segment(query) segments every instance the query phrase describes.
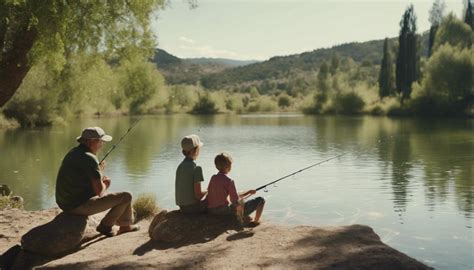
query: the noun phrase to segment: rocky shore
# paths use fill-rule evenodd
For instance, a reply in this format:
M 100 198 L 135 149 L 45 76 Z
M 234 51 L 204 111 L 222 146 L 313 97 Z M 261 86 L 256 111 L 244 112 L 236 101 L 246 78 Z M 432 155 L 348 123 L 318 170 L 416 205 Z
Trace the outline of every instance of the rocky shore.
M 152 220 L 143 220 L 138 223 L 141 227 L 141 231 L 106 238 L 97 234 L 94 229 L 99 219 L 95 217 L 89 218 L 81 243 L 77 248 L 66 253 L 50 257 L 23 251 L 22 255 L 16 258 L 16 269 L 31 267 L 38 269 L 220 269 L 266 268 L 277 269 L 432 269 L 422 263 L 382 243 L 379 237 L 369 226 L 355 225 L 339 227 L 325 227 L 303 226 L 290 227 L 266 223 L 254 228 L 240 228 L 231 224 L 202 216 L 192 220 L 194 231 L 176 239 L 180 241 L 154 241 L 150 239 L 149 228 Z M 0 210 L 0 253 L 3 253 L 1 260 L 5 262 L 5 252 L 15 245 L 20 243 L 23 235 L 32 229 L 51 221 L 61 212 L 56 208 L 34 212 L 16 209 Z M 171 211 L 170 219 L 163 223 L 170 228 L 177 228 L 171 219 L 180 219 L 179 215 Z M 45 250 L 53 245 L 50 238 L 43 238 Z

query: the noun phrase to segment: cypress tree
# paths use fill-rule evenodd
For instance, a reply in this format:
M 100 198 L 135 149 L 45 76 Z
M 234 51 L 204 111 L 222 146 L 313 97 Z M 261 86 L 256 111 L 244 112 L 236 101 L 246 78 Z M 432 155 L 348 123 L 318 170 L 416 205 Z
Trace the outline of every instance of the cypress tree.
M 413 82 L 417 80 L 418 72 L 417 68 L 418 66 L 417 42 L 416 27 L 416 14 L 415 16 L 413 5 L 410 5 L 405 12 L 400 23 L 401 28 L 399 36 L 399 47 L 396 65 L 396 89 L 402 95 L 401 102 L 403 105 L 404 100 L 410 97 Z
M 472 5 L 470 0 L 467 1 L 467 6 L 466 11 L 465 18 L 464 22 L 467 24 L 474 30 L 473 12 Z
M 429 35 L 428 53 L 428 57 L 432 55 L 432 50 L 434 43 L 436 33 L 443 19 L 444 15 L 444 11 L 446 6 L 443 0 L 435 0 L 431 9 L 429 13 L 429 21 L 431 24 Z
M 384 44 L 383 52 L 383 56 L 379 77 L 379 97 L 382 99 L 387 96 L 391 95 L 393 91 L 393 83 L 394 85 L 393 78 L 393 65 L 391 55 L 389 51 L 388 40 L 388 38 L 386 38 Z

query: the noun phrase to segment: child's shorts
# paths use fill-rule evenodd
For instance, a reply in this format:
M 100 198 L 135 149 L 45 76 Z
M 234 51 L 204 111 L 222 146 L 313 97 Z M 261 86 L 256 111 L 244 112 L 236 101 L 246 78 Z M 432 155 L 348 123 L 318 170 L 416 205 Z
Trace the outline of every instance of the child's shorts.
M 247 216 L 254 212 L 258 207 L 260 205 L 265 203 L 265 201 L 262 197 L 259 197 L 255 198 L 244 203 L 244 216 Z
M 248 201 L 244 203 L 244 215 L 247 216 L 254 212 L 260 204 L 264 204 L 265 200 L 261 197 L 256 198 Z M 233 204 L 229 206 L 222 206 L 214 208 L 208 208 L 208 212 L 209 214 L 218 215 L 230 215 L 235 214 L 235 204 Z

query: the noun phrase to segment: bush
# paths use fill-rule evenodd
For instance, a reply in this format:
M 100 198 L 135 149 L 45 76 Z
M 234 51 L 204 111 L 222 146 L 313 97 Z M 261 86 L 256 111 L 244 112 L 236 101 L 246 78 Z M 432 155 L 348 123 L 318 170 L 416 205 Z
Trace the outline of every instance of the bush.
M 0 129 L 6 129 L 15 128 L 19 127 L 19 123 L 16 120 L 12 119 L 8 119 L 4 117 L 3 113 L 0 112 Z
M 278 98 L 278 106 L 282 108 L 285 107 L 289 107 L 291 105 L 291 101 L 289 96 L 286 94 L 281 94 Z
M 218 109 L 215 102 L 214 101 L 208 93 L 201 95 L 200 96 L 197 103 L 196 103 L 191 111 L 192 114 L 214 114 L 218 113 Z
M 134 200 L 133 204 L 133 208 L 135 211 L 137 220 L 139 220 L 151 217 L 155 215 L 158 211 L 158 209 L 155 195 L 151 194 L 141 194 Z
M 275 101 L 270 98 L 272 97 L 266 96 L 261 96 L 251 101 L 247 107 L 247 111 L 250 112 L 269 112 L 276 111 L 277 109 L 277 105 Z
M 336 113 L 347 114 L 357 114 L 361 112 L 365 105 L 365 103 L 361 97 L 357 94 L 355 92 L 351 92 L 349 93 L 343 93 L 336 95 L 335 99 L 334 100 L 334 109 Z
M 406 104 L 403 106 L 402 106 L 399 104 L 393 104 L 388 108 L 387 113 L 388 116 L 412 116 L 413 114 L 412 108 Z
M 12 99 L 7 103 L 3 112 L 6 117 L 15 119 L 22 126 L 26 126 L 30 127 L 50 125 L 57 114 L 56 112 L 59 92 L 57 87 L 54 84 L 53 75 L 47 71 L 45 65 L 39 65 L 32 68 L 24 80 L 24 81 Z
M 238 113 L 242 112 L 244 108 L 244 104 L 242 98 L 239 97 L 241 96 L 232 95 L 234 96 L 227 97 L 226 102 L 225 100 L 226 108 L 226 109 L 231 111 L 238 112 Z
M 464 48 L 468 48 L 472 46 L 473 33 L 470 27 L 462 21 L 456 18 L 456 15 L 450 14 L 444 19 L 436 33 L 435 41 L 433 47 L 433 52 L 435 52 L 444 44 L 448 44 L 454 47 Z

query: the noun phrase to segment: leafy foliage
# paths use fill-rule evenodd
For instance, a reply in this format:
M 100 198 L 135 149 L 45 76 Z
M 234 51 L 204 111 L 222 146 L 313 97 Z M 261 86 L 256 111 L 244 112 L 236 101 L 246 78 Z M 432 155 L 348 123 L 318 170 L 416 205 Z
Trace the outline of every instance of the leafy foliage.
M 196 104 L 194 106 L 191 112 L 191 113 L 196 114 L 216 114 L 218 111 L 217 105 L 210 95 L 211 94 L 205 93 L 207 94 L 200 95 L 198 100 Z

